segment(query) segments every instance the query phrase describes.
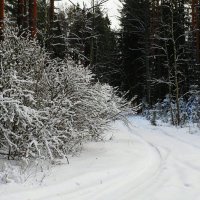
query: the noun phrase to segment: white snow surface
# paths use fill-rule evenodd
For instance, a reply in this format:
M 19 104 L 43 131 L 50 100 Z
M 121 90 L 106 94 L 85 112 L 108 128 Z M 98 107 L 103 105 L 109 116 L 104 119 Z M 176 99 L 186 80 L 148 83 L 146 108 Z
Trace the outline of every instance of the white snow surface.
M 110 140 L 96 143 L 94 142 L 88 143 L 84 148 L 82 153 L 78 156 L 69 158 L 71 164 L 58 165 L 51 167 L 47 176 L 38 183 L 38 181 L 27 181 L 22 184 L 12 182 L 0 185 L 0 200 L 200 200 L 200 134 L 189 134 L 190 128 L 177 128 L 164 125 L 160 126 L 152 126 L 145 119 L 138 117 L 130 117 L 131 124 L 129 129 L 123 123 L 118 121 L 113 124 L 114 130 L 106 134 Z M 195 132 L 200 132 L 197 128 Z M 34 180 L 34 176 L 29 178 Z

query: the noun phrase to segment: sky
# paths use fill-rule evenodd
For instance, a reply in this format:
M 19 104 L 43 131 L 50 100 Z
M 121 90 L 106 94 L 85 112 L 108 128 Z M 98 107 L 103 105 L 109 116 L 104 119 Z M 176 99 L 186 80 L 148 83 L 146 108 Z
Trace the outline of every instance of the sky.
M 118 19 L 120 15 L 119 10 L 122 7 L 120 2 L 118 1 L 120 0 L 108 0 L 107 2 L 102 5 L 104 5 L 103 7 L 106 12 L 107 12 L 109 17 L 111 21 L 111 27 L 114 29 L 118 29 L 120 26 L 119 19 Z M 90 6 L 91 4 L 91 0 L 62 0 L 56 3 L 60 6 L 65 5 L 69 5 L 71 4 L 70 1 L 76 4 L 77 2 L 81 5 L 83 5 L 83 1 L 86 5 Z

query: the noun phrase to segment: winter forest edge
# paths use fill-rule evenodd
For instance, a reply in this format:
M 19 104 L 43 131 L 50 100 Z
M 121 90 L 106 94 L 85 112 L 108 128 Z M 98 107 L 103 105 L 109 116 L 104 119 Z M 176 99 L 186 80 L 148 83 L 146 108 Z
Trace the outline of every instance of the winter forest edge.
M 80 151 L 83 145 L 89 141 L 99 141 L 104 140 L 104 131 L 109 130 L 113 121 L 120 120 L 127 124 L 127 115 L 138 114 L 146 117 L 155 127 L 158 120 L 179 127 L 184 127 L 190 124 L 195 124 L 200 130 L 200 6 L 200 2 L 196 0 L 183 0 L 179 1 L 165 0 L 140 1 L 122 0 L 122 7 L 120 20 L 121 26 L 119 30 L 112 30 L 110 26 L 110 20 L 102 7 L 106 1 L 92 1 L 91 6 L 72 4 L 66 8 L 56 8 L 54 0 L 47 1 L 43 0 L 1 0 L 0 5 L 0 142 L 0 155 L 3 160 L 13 160 L 29 164 L 34 159 L 49 160 L 52 164 L 57 159 L 65 159 L 69 162 L 68 155 L 73 155 Z

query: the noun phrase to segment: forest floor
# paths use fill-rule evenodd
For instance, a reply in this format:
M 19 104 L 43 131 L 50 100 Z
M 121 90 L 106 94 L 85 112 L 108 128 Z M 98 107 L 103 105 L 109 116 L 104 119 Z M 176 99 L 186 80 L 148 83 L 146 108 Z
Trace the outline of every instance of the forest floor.
M 107 141 L 97 143 L 93 142 L 86 144 L 80 155 L 69 158 L 70 164 L 64 164 L 51 166 L 41 165 L 37 169 L 34 167 L 21 171 L 11 167 L 7 166 L 7 184 L 0 183 L 0 200 L 200 200 L 200 130 L 192 126 L 181 128 L 177 128 L 162 124 L 157 126 L 153 126 L 145 119 L 138 117 L 130 117 L 130 127 L 128 128 L 121 122 L 112 123 L 114 128 L 112 132 L 106 133 Z M 24 183 L 19 183 L 22 179 Z

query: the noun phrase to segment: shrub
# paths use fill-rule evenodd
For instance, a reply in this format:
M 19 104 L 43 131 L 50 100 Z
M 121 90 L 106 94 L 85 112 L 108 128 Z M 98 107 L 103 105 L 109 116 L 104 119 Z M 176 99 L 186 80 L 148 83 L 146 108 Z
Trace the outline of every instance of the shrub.
M 73 61 L 67 60 L 63 60 L 51 59 L 44 49 L 39 46 L 36 41 L 17 37 L 15 33 L 8 30 L 5 36 L 4 41 L 0 42 L 0 63 L 1 68 L 0 75 L 0 148 L 1 154 L 8 155 L 9 158 L 23 158 L 28 159 L 31 157 L 49 158 L 51 159 L 65 157 L 69 153 L 74 152 L 83 142 L 93 139 L 100 139 L 105 129 L 109 128 L 109 123 L 113 117 L 123 110 L 126 101 L 122 98 L 116 97 L 115 91 L 111 86 L 94 82 L 92 73 L 87 69 L 76 65 Z

